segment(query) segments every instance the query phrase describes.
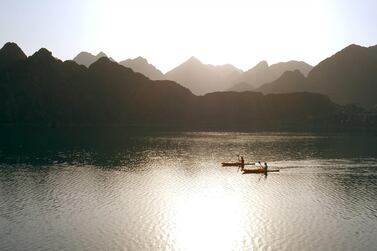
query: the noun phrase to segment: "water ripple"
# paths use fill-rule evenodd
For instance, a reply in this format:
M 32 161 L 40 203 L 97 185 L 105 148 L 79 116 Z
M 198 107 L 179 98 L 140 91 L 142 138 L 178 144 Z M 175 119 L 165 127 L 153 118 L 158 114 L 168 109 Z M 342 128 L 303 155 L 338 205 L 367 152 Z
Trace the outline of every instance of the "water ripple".
M 170 133 L 161 135 L 124 138 L 125 142 L 113 148 L 86 146 L 69 146 L 44 149 L 24 145 L 28 150 L 21 157 L 13 146 L 0 147 L 0 250 L 222 250 L 372 250 L 376 246 L 377 204 L 377 155 L 345 145 L 359 139 L 335 135 L 263 133 Z M 243 175 L 234 168 L 220 167 L 219 162 L 236 159 L 236 153 L 243 154 L 247 161 L 267 161 L 271 167 L 280 169 L 280 173 Z M 374 139 L 361 137 L 361 141 L 375 145 Z

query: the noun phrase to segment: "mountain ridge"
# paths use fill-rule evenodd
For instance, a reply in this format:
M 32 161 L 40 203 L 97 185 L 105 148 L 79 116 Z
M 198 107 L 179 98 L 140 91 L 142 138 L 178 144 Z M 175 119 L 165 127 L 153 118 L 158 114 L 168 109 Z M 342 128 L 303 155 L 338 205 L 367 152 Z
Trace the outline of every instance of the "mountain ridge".
M 195 94 L 200 95 L 216 91 L 224 91 L 228 90 L 237 91 L 243 91 L 248 86 L 244 84 L 242 89 L 237 88 L 239 83 L 248 83 L 251 87 L 246 90 L 252 90 L 258 87 L 262 84 L 275 80 L 279 77 L 287 70 L 291 70 L 300 69 L 305 75 L 311 70 L 311 66 L 301 61 L 292 61 L 276 63 L 269 66 L 267 61 L 262 61 L 252 68 L 245 72 L 230 64 L 219 65 L 205 64 L 200 61 L 197 57 L 192 56 L 174 68 L 164 74 L 157 68 L 153 65 L 149 63 L 147 59 L 140 57 L 120 61 L 119 64 L 132 69 L 148 77 L 153 80 L 160 80 L 167 79 L 175 81 L 188 88 Z M 108 57 L 102 51 L 95 56 L 87 52 L 81 52 L 73 59 L 78 63 L 88 66 L 102 57 Z
M 54 58 L 49 50 L 41 49 L 40 51 L 0 73 L 0 124 L 21 125 L 77 126 L 82 125 L 93 125 L 162 126 L 185 128 L 189 130 L 194 129 L 213 128 L 231 130 L 246 130 L 277 128 L 285 125 L 305 127 L 320 123 L 324 125 L 331 122 L 331 118 L 339 107 L 326 97 L 320 94 L 304 93 L 267 96 L 260 93 L 250 92 L 239 93 L 233 92 L 216 92 L 201 96 L 196 96 L 188 89 L 173 81 L 165 80 L 153 81 L 143 75 L 112 61 L 105 57 L 100 58 L 88 68 L 73 61 L 62 61 Z M 46 60 L 34 60 L 42 58 Z
M 190 58 L 176 67 L 169 71 L 165 75 L 166 79 L 169 79 L 177 82 L 190 89 L 194 94 L 201 95 L 205 94 L 209 92 L 226 90 L 230 87 L 229 84 L 243 72 L 234 66 L 229 64 L 221 65 L 217 65 L 205 64 L 195 57 L 190 57 Z
M 144 58 L 139 56 L 139 57 L 132 59 L 127 59 L 119 62 L 119 64 L 132 69 L 133 71 L 141 73 L 146 76 L 152 80 L 161 80 L 165 79 L 165 75 L 158 69 L 153 65 L 149 63 L 147 59 Z
M 88 52 L 84 51 L 82 52 L 81 52 L 76 56 L 73 58 L 73 62 L 74 61 L 80 65 L 84 65 L 84 66 L 88 67 L 99 59 L 103 57 L 108 57 L 105 53 L 101 51 L 96 55 L 94 55 Z M 115 60 L 110 57 L 111 62 L 112 61 L 116 61 Z
M 377 46 L 364 47 L 356 44 L 351 44 L 333 55 L 325 59 L 315 66 L 309 73 L 306 78 L 299 77 L 283 80 L 279 79 L 270 83 L 265 84 L 256 90 L 266 93 L 283 93 L 299 91 L 304 91 L 320 93 L 328 96 L 336 103 L 343 105 L 350 104 L 354 104 L 368 108 L 377 105 Z
M 310 65 L 302 61 L 297 61 L 293 60 L 285 62 L 280 62 L 275 64 L 269 65 L 265 60 L 260 62 L 252 68 L 244 72 L 240 79 L 238 80 L 239 84 L 241 82 L 247 83 L 251 86 L 249 90 L 252 90 L 258 88 L 264 84 L 272 82 L 276 80 L 283 75 L 284 72 L 289 71 L 299 70 L 303 75 L 307 76 L 313 67 Z M 239 91 L 237 88 L 237 83 L 230 89 L 235 91 Z
M 0 71 L 8 67 L 17 62 L 22 61 L 27 59 L 27 57 L 25 54 L 17 44 L 12 42 L 7 42 L 0 50 Z

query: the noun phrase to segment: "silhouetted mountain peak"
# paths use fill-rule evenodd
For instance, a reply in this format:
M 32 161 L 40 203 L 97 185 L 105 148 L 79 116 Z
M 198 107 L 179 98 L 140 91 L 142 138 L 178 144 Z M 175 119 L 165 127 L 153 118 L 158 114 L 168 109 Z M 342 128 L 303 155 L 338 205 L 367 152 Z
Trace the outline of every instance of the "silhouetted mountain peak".
M 165 78 L 163 73 L 159 70 L 153 65 L 149 63 L 147 59 L 144 58 L 139 56 L 139 57 L 133 59 L 129 59 L 119 62 L 119 64 L 131 69 L 135 72 L 141 73 L 142 74 L 146 76 L 152 80 L 162 80 Z
M 89 68 L 108 65 L 115 63 L 113 62 L 108 58 L 106 57 L 102 57 L 100 58 L 95 62 L 92 64 L 91 64 Z
M 0 50 L 0 70 L 5 67 L 14 63 L 15 62 L 28 59 L 27 58 L 27 57 L 21 49 L 16 43 L 6 43 Z
M 144 58 L 140 56 L 138 57 L 137 57 L 133 59 L 127 59 L 123 61 L 120 62 L 120 64 L 129 64 L 133 63 L 140 64 L 149 64 L 147 59 Z
M 365 50 L 365 47 L 355 44 L 352 44 L 348 46 L 343 49 L 342 51 L 348 50 L 363 49 L 364 48 Z
M 258 72 L 267 70 L 269 66 L 267 62 L 267 60 L 266 62 L 265 60 L 260 62 L 252 68 L 247 71 L 246 70 L 246 74 L 253 74 L 254 72 Z
M 319 63 L 308 75 L 308 79 L 311 84 L 311 91 L 328 95 L 334 102 L 341 104 L 357 104 L 366 107 L 370 107 L 376 104 L 376 100 L 377 87 L 376 83 L 377 77 L 377 51 L 375 47 L 365 47 L 353 44 L 351 44 L 335 54 Z
M 89 70 L 93 71 L 91 72 L 103 73 L 104 71 L 111 72 L 118 72 L 119 70 L 123 71 L 121 70 L 133 71 L 130 69 L 126 68 L 122 66 L 116 62 L 113 61 L 107 57 L 101 57 L 95 62 L 89 66 Z
M 8 55 L 19 58 L 20 59 L 26 59 L 27 57 L 21 49 L 16 43 L 8 42 L 0 49 L 0 55 Z
M 307 87 L 307 80 L 303 73 L 299 70 L 294 70 L 292 71 L 287 71 L 282 74 L 278 79 L 272 82 L 264 84 L 260 87 L 255 90 L 255 91 L 259 91 L 266 94 L 269 93 L 281 93 L 300 92 L 305 91 Z
M 175 68 L 166 73 L 165 76 L 168 79 L 175 81 L 189 89 L 194 93 L 200 95 L 211 92 L 218 91 L 223 91 L 228 89 L 235 80 L 239 78 L 239 77 L 243 72 L 232 65 L 228 64 L 222 65 L 217 65 L 205 64 L 203 63 L 195 57 L 191 57 L 186 61 L 181 64 Z
M 195 57 L 193 56 L 189 58 L 185 63 L 186 64 L 202 64 L 202 62 L 198 59 Z
M 368 48 L 359 45 L 353 44 L 351 44 L 340 51 L 336 53 L 336 54 L 329 58 L 327 59 L 340 57 L 344 58 L 348 58 L 348 59 L 353 61 L 353 57 L 355 56 L 359 56 L 358 57 L 362 55 L 364 56 L 368 54 Z M 324 62 L 327 62 L 327 60 L 325 60 L 320 63 Z
M 52 57 L 52 52 L 46 49 L 46 48 L 42 48 L 40 49 L 36 52 L 33 54 L 33 58 L 34 56 L 43 57 Z
M 107 56 L 104 52 L 100 51 L 95 57 L 93 54 L 86 52 L 80 52 L 73 60 L 80 65 L 84 65 L 87 67 L 88 67 L 93 63 L 97 61 L 99 59 Z M 111 61 L 115 61 L 111 58 L 110 59 Z
M 136 58 L 135 57 L 134 61 L 140 64 L 149 64 L 148 60 L 147 59 L 140 56 Z
M 107 57 L 107 55 L 103 52 L 102 51 L 98 53 L 96 57 L 99 58 L 103 57 Z
M 7 42 L 7 44 L 6 42 L 2 48 L 3 49 L 8 49 L 15 48 L 20 49 L 18 45 L 16 43 L 12 42 Z
M 269 66 L 267 61 L 266 60 L 262 60 L 264 61 L 259 62 L 255 67 L 267 68 Z
M 86 56 L 93 56 L 93 57 L 95 56 L 90 53 L 85 51 L 84 51 L 82 52 L 81 52 L 75 57 L 74 62 L 76 58 Z
M 253 69 L 257 68 L 261 69 L 259 68 L 268 68 L 268 64 L 266 60 L 262 60 L 264 61 L 260 61 L 257 65 L 253 67 Z
M 51 51 L 48 50 L 44 48 L 41 48 L 30 57 L 31 60 L 41 62 L 51 62 L 56 61 L 58 60 L 54 58 Z

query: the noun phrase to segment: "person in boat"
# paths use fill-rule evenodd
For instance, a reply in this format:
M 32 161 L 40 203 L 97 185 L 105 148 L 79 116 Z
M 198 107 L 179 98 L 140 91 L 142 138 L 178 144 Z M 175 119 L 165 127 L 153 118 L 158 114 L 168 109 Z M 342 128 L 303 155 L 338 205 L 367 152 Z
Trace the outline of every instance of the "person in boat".
M 260 161 L 258 161 L 258 163 L 261 169 L 263 169 L 263 167 Z
M 245 164 L 244 159 L 242 155 L 241 158 L 240 165 L 241 171 L 244 171 L 244 162 Z
M 267 173 L 268 166 L 266 162 L 264 164 L 264 168 Z

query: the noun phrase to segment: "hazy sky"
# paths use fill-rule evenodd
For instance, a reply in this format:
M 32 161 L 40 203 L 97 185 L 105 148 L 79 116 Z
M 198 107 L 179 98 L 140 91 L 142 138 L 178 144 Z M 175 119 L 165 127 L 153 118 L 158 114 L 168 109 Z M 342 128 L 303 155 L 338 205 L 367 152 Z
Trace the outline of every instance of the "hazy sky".
M 377 44 L 377 0 L 224 0 L 51 0 L 0 0 L 0 46 L 9 41 L 14 41 L 29 55 L 44 46 L 52 51 L 55 56 L 64 60 L 71 59 L 82 50 L 97 54 L 100 50 L 118 60 L 142 56 L 165 72 L 192 56 L 197 56 L 203 63 L 218 64 L 230 63 L 242 69 L 248 69 L 261 60 L 266 60 L 272 63 L 291 60 L 302 60 L 314 65 L 351 43 L 367 46 Z

